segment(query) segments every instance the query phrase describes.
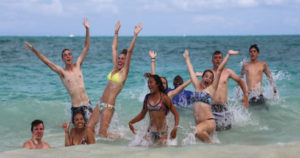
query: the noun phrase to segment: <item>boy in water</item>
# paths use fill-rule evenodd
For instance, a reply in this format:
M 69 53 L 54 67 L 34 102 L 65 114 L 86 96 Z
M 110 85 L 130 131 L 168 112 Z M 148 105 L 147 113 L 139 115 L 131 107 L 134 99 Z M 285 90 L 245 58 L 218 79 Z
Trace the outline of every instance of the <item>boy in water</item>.
M 39 120 L 34 120 L 31 124 L 31 126 L 32 138 L 28 141 L 24 143 L 23 148 L 32 149 L 46 149 L 50 148 L 50 145 L 47 143 L 42 141 L 42 139 L 44 132 L 44 126 L 43 121 Z
M 277 92 L 271 73 L 266 63 L 258 61 L 258 58 L 260 54 L 258 46 L 255 44 L 250 46 L 249 50 L 249 54 L 251 61 L 249 62 L 245 62 L 242 67 L 241 73 L 241 77 L 242 79 L 245 73 L 246 75 L 246 79 L 249 97 L 250 98 L 249 103 L 252 105 L 257 105 L 264 104 L 264 99 L 262 89 L 262 82 L 263 72 L 268 77 L 270 84 L 273 88 L 274 96 L 276 96 Z

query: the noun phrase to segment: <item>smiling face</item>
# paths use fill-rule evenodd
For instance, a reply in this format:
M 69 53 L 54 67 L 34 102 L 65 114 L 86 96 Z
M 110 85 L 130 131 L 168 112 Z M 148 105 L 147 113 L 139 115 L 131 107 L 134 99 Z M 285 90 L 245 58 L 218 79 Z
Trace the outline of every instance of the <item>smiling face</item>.
M 73 123 L 75 127 L 76 128 L 84 128 L 85 126 L 85 121 L 83 115 L 81 113 L 77 113 L 74 117 L 74 122 Z
M 148 82 L 148 87 L 150 91 L 150 93 L 154 93 L 158 91 L 159 91 L 158 86 L 158 85 L 153 77 L 149 77 Z
M 44 131 L 44 127 L 43 123 L 41 123 L 37 125 L 32 128 L 32 135 L 34 139 L 36 139 L 41 140 L 43 136 Z
M 259 53 L 257 49 L 255 48 L 251 48 L 249 52 L 249 55 L 251 59 L 251 61 L 253 61 L 257 60 L 258 56 L 259 58 Z
M 123 68 L 125 63 L 126 57 L 126 55 L 121 53 L 121 55 L 120 53 L 117 59 L 117 69 L 119 70 Z
M 164 90 L 167 90 L 168 86 L 167 85 L 167 80 L 165 78 L 161 77 L 161 79 Z
M 64 50 L 62 54 L 62 58 L 63 62 L 67 65 L 73 64 L 73 56 L 70 50 L 66 49 L 67 50 Z
M 209 86 L 213 83 L 214 78 L 214 74 L 212 73 L 213 72 L 208 71 L 204 72 L 204 73 L 202 77 L 201 83 L 205 88 Z

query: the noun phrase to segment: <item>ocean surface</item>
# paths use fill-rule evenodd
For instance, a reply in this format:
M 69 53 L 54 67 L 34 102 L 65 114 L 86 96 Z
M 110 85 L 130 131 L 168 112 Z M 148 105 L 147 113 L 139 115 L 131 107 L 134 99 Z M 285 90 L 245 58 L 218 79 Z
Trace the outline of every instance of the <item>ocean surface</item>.
M 116 102 L 116 110 L 109 131 L 121 134 L 121 138 L 113 139 L 107 139 L 96 137 L 96 144 L 84 146 L 64 147 L 64 130 L 58 125 L 70 120 L 70 98 L 57 74 L 53 72 L 43 63 L 37 57 L 33 52 L 26 50 L 23 42 L 27 41 L 31 43 L 50 60 L 56 64 L 64 67 L 61 57 L 61 51 L 65 48 L 69 48 L 73 53 L 75 61 L 82 51 L 84 44 L 85 37 L 0 37 L 0 157 L 89 157 L 191 157 L 257 157 L 270 158 L 284 157 L 300 157 L 300 81 L 300 36 L 196 36 L 194 37 L 138 37 L 132 56 L 129 75 L 123 90 L 119 95 Z M 176 140 L 168 140 L 168 145 L 163 147 L 151 146 L 142 139 L 149 122 L 149 116 L 135 125 L 139 132 L 135 137 L 128 128 L 128 122 L 141 111 L 143 98 L 149 91 L 147 87 L 147 80 L 142 76 L 146 72 L 150 72 L 151 59 L 148 55 L 149 50 L 157 51 L 156 70 L 157 74 L 167 77 L 169 83 L 169 87 L 173 88 L 172 82 L 175 75 L 181 75 L 186 81 L 189 77 L 185 61 L 182 55 L 185 49 L 189 50 L 192 63 L 195 70 L 200 72 L 212 67 L 211 56 L 215 50 L 221 50 L 224 54 L 230 49 L 241 51 L 239 55 L 231 56 L 226 67 L 234 70 L 236 74 L 240 74 L 242 62 L 249 61 L 248 48 L 254 43 L 258 44 L 260 51 L 259 60 L 267 63 L 272 73 L 277 87 L 278 97 L 273 99 L 272 90 L 265 75 L 263 81 L 263 88 L 269 110 L 260 110 L 252 108 L 245 110 L 237 93 L 236 82 L 229 80 L 229 104 L 234 116 L 231 130 L 215 133 L 213 139 L 217 144 L 205 144 L 195 139 L 192 129 L 195 125 L 192 108 L 183 109 L 179 107 L 180 121 Z M 95 106 L 107 83 L 106 76 L 113 69 L 111 55 L 112 37 L 91 37 L 91 46 L 82 67 L 86 91 L 91 101 Z M 23 143 L 31 138 L 30 125 L 34 119 L 40 119 L 44 121 L 45 129 L 43 140 L 49 143 L 53 149 L 37 151 L 22 149 Z M 132 37 L 119 37 L 119 51 L 129 46 Z M 173 127 L 173 115 L 168 115 L 169 132 Z M 194 91 L 193 86 L 189 85 L 186 89 Z

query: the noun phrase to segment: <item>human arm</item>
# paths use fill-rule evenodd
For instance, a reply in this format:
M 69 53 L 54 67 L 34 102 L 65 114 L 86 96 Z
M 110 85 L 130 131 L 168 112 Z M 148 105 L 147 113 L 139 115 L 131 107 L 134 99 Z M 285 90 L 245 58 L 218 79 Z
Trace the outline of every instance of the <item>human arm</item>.
M 184 54 L 183 55 L 186 61 L 187 66 L 190 76 L 192 82 L 196 91 L 199 91 L 200 89 L 200 83 L 195 73 L 189 57 L 189 54 L 188 50 L 185 50 Z
M 26 40 L 24 43 L 27 49 L 30 50 L 36 54 L 39 59 L 49 67 L 52 71 L 56 72 L 59 76 L 63 77 L 63 69 L 59 66 L 58 66 L 53 63 L 42 54 L 37 50 L 35 49 L 33 45 L 29 44 Z
M 238 76 L 231 70 L 227 70 L 230 72 L 230 76 L 228 77 L 231 77 L 234 81 L 238 82 L 237 83 L 241 88 L 243 92 L 244 96 L 243 100 L 242 101 L 244 104 L 244 106 L 247 110 L 248 108 L 248 95 L 247 91 L 246 86 L 243 80 Z
M 170 134 L 170 138 L 172 139 L 176 138 L 177 128 L 178 128 L 179 120 L 180 117 L 178 112 L 176 108 L 173 104 L 171 100 L 168 96 L 165 95 L 164 98 L 165 103 L 168 107 L 174 116 L 174 127 L 171 132 Z
M 214 80 L 212 86 L 214 90 L 215 91 L 218 87 L 219 82 L 222 72 L 224 68 L 227 63 L 228 60 L 231 55 L 235 55 L 238 54 L 238 51 L 229 50 L 226 56 L 222 62 L 219 66 L 217 70 L 216 75 L 214 78 Z
M 93 130 L 91 128 L 87 127 L 86 128 L 87 140 L 87 144 L 94 144 L 95 143 L 95 139 Z
M 266 63 L 264 63 L 264 68 L 263 72 L 265 73 L 269 80 L 270 84 L 273 88 L 274 98 L 276 96 L 277 92 L 275 84 L 273 78 L 269 69 Z
M 128 49 L 128 51 L 126 56 L 125 65 L 124 63 L 125 74 L 126 78 L 125 76 L 126 79 L 129 71 L 129 69 L 131 57 L 136 41 L 136 39 L 139 33 L 142 29 L 142 23 L 139 23 L 136 27 L 135 25 L 134 34 L 134 35 L 131 43 Z
M 120 27 L 121 27 L 120 22 L 121 21 L 117 21 L 116 25 L 115 26 L 115 32 L 113 41 L 112 50 L 112 60 L 114 67 L 114 69 L 117 69 L 117 56 L 118 40 L 118 35 Z
M 69 131 L 70 122 L 66 122 L 64 123 L 60 126 L 64 129 L 65 133 L 65 146 L 71 146 L 71 137 Z
M 90 36 L 89 31 L 90 25 L 89 27 L 88 19 L 86 18 L 84 18 L 84 20 L 83 24 L 86 29 L 86 35 L 84 48 L 81 54 L 78 58 L 76 62 L 77 63 L 81 66 L 86 56 L 90 46 Z
M 148 95 L 147 95 L 144 100 L 143 108 L 141 112 L 134 118 L 128 123 L 129 125 L 130 130 L 135 134 L 136 134 L 136 131 L 133 125 L 135 123 L 143 119 L 144 119 L 145 116 L 147 112 L 147 106 L 146 106 Z
M 174 99 L 172 98 L 174 97 L 179 93 L 186 87 L 191 83 L 191 79 L 190 79 L 186 81 L 175 89 L 171 91 L 170 91 L 166 94 L 168 95 L 170 99 Z
M 28 141 L 23 144 L 23 148 L 32 149 L 32 145 L 31 145 L 30 141 Z
M 155 72 L 155 61 L 157 54 L 157 53 L 153 51 L 149 51 L 149 55 L 151 58 L 151 74 L 153 74 L 154 76 Z

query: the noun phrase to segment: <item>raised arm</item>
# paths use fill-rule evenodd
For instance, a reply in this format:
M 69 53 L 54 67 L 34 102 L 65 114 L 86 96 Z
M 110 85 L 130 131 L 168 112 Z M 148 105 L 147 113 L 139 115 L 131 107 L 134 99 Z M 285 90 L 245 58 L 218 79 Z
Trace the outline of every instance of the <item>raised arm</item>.
M 35 53 L 40 60 L 44 63 L 53 71 L 57 73 L 60 77 L 64 77 L 63 74 L 63 69 L 59 66 L 58 66 L 53 63 L 43 55 L 37 50 L 35 49 L 33 45 L 29 44 L 26 40 L 24 43 L 27 49 L 30 50 Z
M 244 96 L 243 100 L 244 106 L 247 110 L 248 108 L 248 95 L 247 91 L 246 86 L 243 80 L 239 77 L 231 70 L 228 69 L 229 73 L 230 71 L 230 75 L 229 77 L 233 79 L 233 80 L 237 82 L 237 83 L 241 88 L 243 92 Z
M 231 55 L 239 54 L 238 53 L 238 51 L 229 50 L 226 56 L 222 62 L 219 66 L 217 70 L 216 77 L 215 75 L 213 83 L 212 85 L 214 90 L 216 90 L 218 86 L 220 77 L 221 77 L 221 74 L 224 68 L 227 63 L 228 60 Z
M 147 112 L 147 104 L 146 106 L 147 102 L 147 97 L 148 99 L 147 95 L 144 100 L 143 108 L 141 112 L 134 118 L 128 123 L 129 125 L 130 130 L 135 134 L 136 134 L 136 131 L 133 125 L 134 123 L 138 122 L 143 119 L 144 119 L 145 116 Z
M 134 34 L 134 35 L 131 43 L 128 49 L 128 52 L 126 56 L 125 65 L 124 63 L 125 74 L 127 77 L 129 70 L 130 62 L 132 53 L 136 42 L 136 39 L 139 33 L 142 29 L 142 23 L 139 23 L 136 27 L 135 25 Z
M 120 21 L 118 21 L 115 26 L 115 32 L 113 41 L 112 50 L 112 60 L 114 67 L 114 69 L 117 69 L 117 56 L 118 40 L 118 35 L 119 31 L 121 24 L 120 26 Z
M 179 93 L 186 87 L 191 83 L 191 79 L 189 79 L 175 89 L 173 90 L 168 92 L 167 94 L 170 99 L 174 99 L 172 98 L 174 97 Z
M 65 133 L 65 146 L 71 146 L 71 140 L 70 142 L 71 139 L 69 131 L 70 122 L 66 122 L 64 123 L 60 126 L 64 129 Z
M 76 62 L 77 63 L 81 66 L 86 56 L 90 46 L 90 40 L 89 27 L 90 29 L 89 25 L 88 20 L 89 19 L 85 18 L 83 24 L 86 29 L 86 36 L 84 48 L 81 54 L 78 58 Z
M 155 72 L 155 61 L 157 54 L 157 53 L 153 51 L 149 51 L 149 55 L 151 58 L 151 74 L 153 74 L 154 76 Z
M 199 91 L 200 89 L 200 83 L 198 79 L 195 74 L 194 70 L 189 57 L 189 53 L 188 50 L 185 50 L 185 51 L 183 55 L 186 61 L 187 66 L 190 76 L 191 80 L 196 91 Z
M 165 95 L 164 98 L 166 106 L 167 105 L 174 116 L 174 127 L 170 134 L 171 139 L 177 138 L 176 137 L 177 129 L 179 122 L 179 117 L 180 117 L 178 112 L 173 104 L 171 100 L 168 96 Z
M 263 72 L 265 73 L 269 80 L 270 84 L 273 88 L 274 98 L 276 96 L 277 92 L 275 84 L 273 78 L 269 69 L 266 63 L 264 63 L 264 68 Z

